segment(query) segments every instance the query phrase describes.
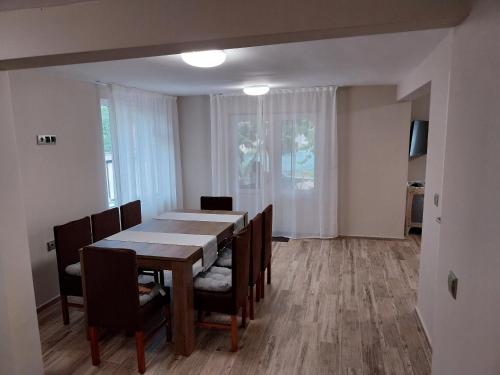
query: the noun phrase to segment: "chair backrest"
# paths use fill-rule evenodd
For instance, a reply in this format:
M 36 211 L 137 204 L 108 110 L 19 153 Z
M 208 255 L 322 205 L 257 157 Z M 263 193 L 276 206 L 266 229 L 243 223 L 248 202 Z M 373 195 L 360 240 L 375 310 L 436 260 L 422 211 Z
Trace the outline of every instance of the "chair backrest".
M 92 244 L 91 227 L 90 219 L 87 215 L 87 217 L 54 227 L 54 234 L 58 267 L 60 282 L 63 280 L 61 276 L 65 274 L 65 269 L 68 265 L 76 263 L 80 260 L 79 249 Z
M 200 199 L 200 210 L 220 210 L 233 211 L 233 206 L 232 197 L 224 197 L 202 196 Z
M 242 305 L 248 297 L 249 274 L 250 264 L 250 229 L 248 225 L 233 238 L 232 249 L 232 286 L 233 296 L 237 307 Z
M 266 207 L 263 212 L 263 218 L 262 222 L 263 226 L 263 233 L 262 260 L 261 265 L 262 263 L 262 272 L 267 266 L 271 262 L 272 252 L 272 232 L 273 212 L 273 208 L 272 204 Z
M 137 201 L 130 202 L 121 206 L 120 208 L 121 222 L 121 226 L 122 230 L 124 230 L 137 225 L 142 222 L 141 207 L 141 200 L 135 200 Z
M 82 278 L 87 322 L 89 326 L 113 329 L 134 331 L 140 328 L 139 311 L 138 277 L 136 253 L 132 250 L 122 249 L 111 249 L 95 247 L 86 247 L 81 251 Z
M 91 216 L 93 238 L 94 242 L 96 242 L 119 232 L 120 232 L 120 227 L 119 208 L 113 208 Z
M 254 285 L 257 281 L 257 279 L 261 270 L 262 248 L 263 244 L 263 231 L 262 214 L 258 213 L 250 222 L 251 234 L 251 248 L 249 282 L 250 286 Z

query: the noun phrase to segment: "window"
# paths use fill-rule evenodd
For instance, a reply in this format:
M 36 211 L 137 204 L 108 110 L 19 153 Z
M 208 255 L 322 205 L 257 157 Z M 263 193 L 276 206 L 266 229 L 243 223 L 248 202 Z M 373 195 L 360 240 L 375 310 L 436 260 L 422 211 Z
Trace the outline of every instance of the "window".
M 309 190 L 314 189 L 315 183 L 315 129 L 314 125 L 310 120 L 304 119 L 298 120 L 282 120 L 280 124 L 281 128 L 281 178 L 284 183 L 298 190 Z
M 312 88 L 273 89 L 269 94 L 255 97 L 236 94 L 219 94 L 211 96 L 211 122 L 212 188 L 214 195 L 232 195 L 237 209 L 248 211 L 250 215 L 255 215 L 270 203 L 274 204 L 273 225 L 274 234 L 290 237 L 334 237 L 337 233 L 337 199 L 338 193 L 336 87 L 316 87 Z
M 113 164 L 111 135 L 110 126 L 110 114 L 109 103 L 107 99 L 101 99 L 100 103 L 101 115 L 102 132 L 104 149 L 105 161 L 106 182 L 107 190 L 108 205 L 110 208 L 117 206 L 116 191 L 114 176 Z
M 256 178 L 259 161 L 258 154 L 258 145 L 257 128 L 252 121 L 248 120 L 249 121 L 241 121 L 237 123 L 237 139 L 239 163 L 238 177 L 238 181 L 240 188 L 256 188 Z
M 266 121 L 262 130 L 258 127 L 254 119 L 239 117 L 233 122 L 236 130 L 236 140 L 238 160 L 238 186 L 242 189 L 259 189 L 261 183 L 260 179 L 268 175 L 269 169 L 269 155 L 263 140 L 268 137 L 271 131 L 280 139 L 280 146 L 274 148 L 273 152 L 276 157 L 275 161 L 282 161 L 277 166 L 277 177 L 281 179 L 282 186 L 299 190 L 310 190 L 315 188 L 315 127 L 313 122 L 309 119 L 288 120 L 279 115 L 274 118 L 272 122 Z M 261 130 L 266 134 L 260 134 Z
M 253 115 L 244 115 L 240 116 L 234 116 L 232 120 L 233 128 L 235 131 L 237 154 L 238 186 L 242 189 L 258 189 L 260 186 L 260 180 L 263 172 L 269 172 L 269 159 L 268 154 L 264 147 L 263 137 L 257 124 L 257 117 Z

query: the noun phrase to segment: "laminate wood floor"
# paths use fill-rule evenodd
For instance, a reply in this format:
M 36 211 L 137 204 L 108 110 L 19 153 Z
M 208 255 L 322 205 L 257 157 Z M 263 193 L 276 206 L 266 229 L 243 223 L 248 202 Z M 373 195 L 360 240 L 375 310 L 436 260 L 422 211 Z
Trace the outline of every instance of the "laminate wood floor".
M 317 240 L 293 240 L 287 243 L 274 243 L 272 285 L 266 285 L 266 298 L 257 304 L 256 317 L 245 330 L 240 329 L 239 351 L 231 354 L 229 333 L 224 331 L 196 330 L 196 349 L 190 357 L 175 358 L 172 345 L 165 342 L 164 330 L 160 330 L 146 345 L 147 374 L 312 374 L 373 375 L 382 374 L 405 375 L 430 375 L 430 349 L 414 312 L 418 275 L 420 237 L 412 236 L 406 240 L 394 241 L 359 239 Z M 118 334 L 105 334 L 100 343 L 102 362 L 99 368 L 91 366 L 89 345 L 85 336 L 83 312 L 71 309 L 71 324 L 67 327 L 62 324 L 59 303 L 39 313 L 39 320 L 46 374 L 137 374 L 134 338 Z

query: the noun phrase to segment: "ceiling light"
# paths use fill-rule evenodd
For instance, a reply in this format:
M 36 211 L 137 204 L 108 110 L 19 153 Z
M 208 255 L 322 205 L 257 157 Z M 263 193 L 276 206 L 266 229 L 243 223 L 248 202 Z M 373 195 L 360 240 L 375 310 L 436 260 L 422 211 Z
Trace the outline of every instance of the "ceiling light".
M 208 50 L 206 51 L 199 51 L 183 53 L 182 52 L 181 56 L 184 62 L 192 66 L 203 68 L 207 68 L 214 67 L 221 65 L 226 60 L 226 55 L 224 51 L 220 50 Z
M 261 86 L 251 86 L 243 88 L 243 92 L 248 95 L 254 96 L 263 95 L 268 93 L 270 89 L 269 86 L 263 85 L 259 85 Z

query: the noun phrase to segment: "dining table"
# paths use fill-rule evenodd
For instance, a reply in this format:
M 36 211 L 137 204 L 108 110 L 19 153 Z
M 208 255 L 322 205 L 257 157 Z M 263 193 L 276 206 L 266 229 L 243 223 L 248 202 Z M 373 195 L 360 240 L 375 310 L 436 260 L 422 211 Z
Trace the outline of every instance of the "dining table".
M 175 352 L 178 355 L 188 356 L 193 352 L 195 345 L 193 281 L 193 264 L 202 259 L 204 254 L 202 246 L 169 243 L 157 243 L 147 240 L 143 242 L 139 240 L 129 241 L 123 240 L 103 239 L 93 244 L 93 246 L 112 249 L 121 248 L 130 249 L 136 252 L 138 268 L 162 271 L 167 270 L 172 270 L 173 318 L 173 328 Z M 232 237 L 237 223 L 231 221 L 237 218 L 240 225 L 242 219 L 245 226 L 249 218 L 247 212 L 239 211 L 230 211 L 179 209 L 158 217 L 145 221 L 122 232 L 134 232 L 165 234 L 172 236 L 176 234 L 185 235 L 198 235 L 215 236 L 219 250 Z

